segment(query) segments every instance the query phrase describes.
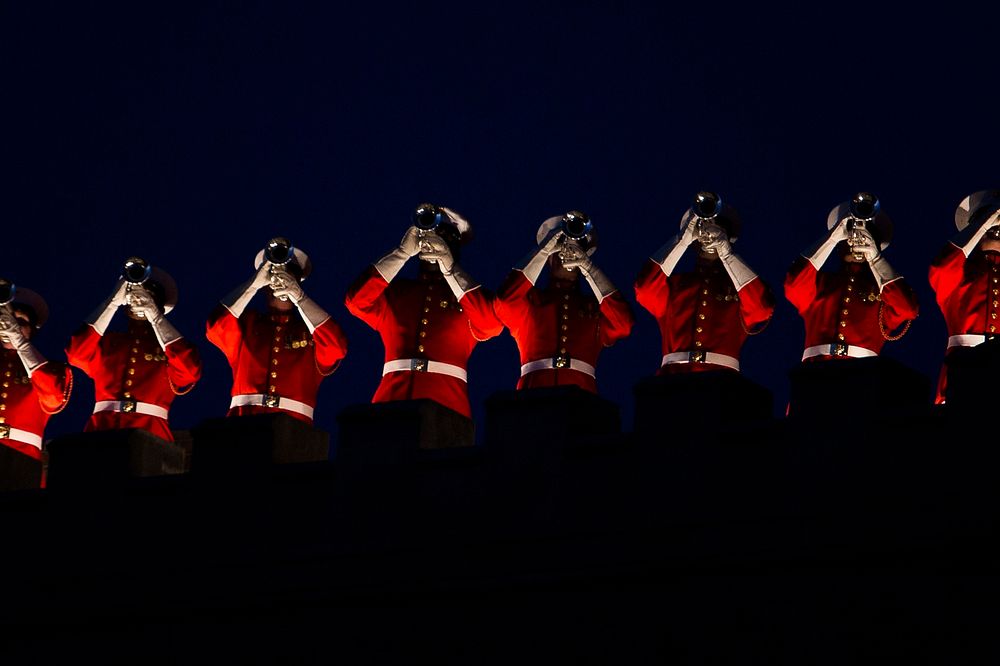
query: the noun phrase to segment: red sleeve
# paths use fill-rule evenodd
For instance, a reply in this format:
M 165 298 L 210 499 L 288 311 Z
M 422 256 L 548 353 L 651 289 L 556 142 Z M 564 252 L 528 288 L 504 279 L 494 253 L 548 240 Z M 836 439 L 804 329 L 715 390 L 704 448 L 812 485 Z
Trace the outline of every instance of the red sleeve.
M 347 337 L 340 326 L 330 317 L 313 331 L 315 360 L 318 371 L 325 376 L 333 373 L 337 368 L 341 360 L 346 356 L 348 345 Z
M 649 259 L 644 265 L 637 278 L 634 286 L 637 302 L 655 317 L 659 318 L 665 313 L 670 295 L 669 282 L 660 265 Z
M 377 330 L 386 308 L 386 302 L 385 291 L 389 284 L 372 264 L 350 286 L 345 299 L 345 305 L 350 312 L 373 328 Z
M 498 318 L 509 330 L 512 336 L 516 337 L 519 330 L 528 315 L 527 297 L 534 287 L 521 271 L 515 269 L 506 277 L 498 292 L 494 301 L 494 309 Z
M 224 353 L 231 366 L 235 367 L 238 361 L 238 354 L 243 342 L 243 333 L 240 321 L 220 302 L 211 313 L 206 326 L 206 338 Z
M 880 296 L 882 304 L 881 314 L 883 322 L 888 330 L 892 331 L 909 320 L 915 319 L 918 314 L 918 303 L 916 295 L 905 280 L 901 278 L 891 282 L 885 286 Z
M 201 377 L 202 369 L 202 363 L 197 347 L 185 338 L 179 338 L 166 346 L 165 351 L 167 358 L 167 368 L 168 378 L 175 393 L 187 393 Z
M 619 340 L 628 336 L 634 323 L 634 318 L 631 307 L 618 290 L 601 300 L 600 308 L 601 318 L 600 329 L 601 343 L 606 347 L 610 346 Z
M 72 389 L 72 372 L 65 363 L 48 361 L 34 370 L 31 376 L 31 382 L 43 411 L 49 414 L 53 414 L 62 410 L 68 403 Z
M 741 314 L 745 325 L 749 328 L 766 321 L 772 316 L 775 306 L 775 301 L 772 291 L 759 276 L 744 285 L 738 292 Z
M 80 369 L 89 376 L 93 377 L 93 368 L 100 365 L 102 361 L 101 342 L 102 338 L 90 324 L 85 324 L 73 334 L 65 351 L 69 363 Z
M 804 314 L 813 302 L 818 292 L 817 283 L 819 273 L 807 258 L 800 256 L 793 263 L 785 279 L 784 290 L 787 300 L 793 304 L 800 314 Z
M 960 285 L 963 278 L 966 257 L 963 251 L 952 243 L 948 243 L 941 251 L 932 263 L 929 270 L 929 281 L 939 303 L 945 302 L 954 290 Z
M 503 324 L 496 314 L 494 307 L 495 297 L 493 293 L 483 287 L 479 287 L 463 295 L 459 302 L 468 320 L 471 332 L 477 340 L 482 341 L 492 338 L 500 334 L 503 329 Z

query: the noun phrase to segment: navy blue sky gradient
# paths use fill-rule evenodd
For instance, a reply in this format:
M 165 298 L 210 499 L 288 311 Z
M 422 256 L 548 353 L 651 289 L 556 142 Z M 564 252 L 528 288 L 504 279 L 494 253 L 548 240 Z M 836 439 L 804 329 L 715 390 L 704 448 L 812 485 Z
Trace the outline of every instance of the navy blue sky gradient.
M 477 238 L 463 250 L 462 265 L 491 289 L 532 245 L 540 221 L 575 207 L 592 215 L 601 237 L 595 260 L 634 305 L 637 321 L 633 335 L 602 354 L 597 372 L 600 392 L 621 404 L 626 426 L 632 421 L 632 385 L 658 367 L 661 341 L 653 318 L 635 304 L 632 283 L 644 260 L 677 230 L 678 222 L 695 191 L 714 188 L 743 213 L 744 231 L 736 249 L 777 292 L 779 304 L 771 327 L 744 347 L 744 374 L 774 391 L 778 413 L 787 399 L 787 373 L 802 353 L 802 322 L 780 292 L 784 273 L 795 256 L 824 230 L 827 211 L 859 190 L 876 192 L 897 228 L 887 257 L 918 291 L 922 312 L 908 334 L 884 353 L 936 377 L 947 334 L 926 279 L 928 264 L 953 231 L 954 206 L 969 192 L 998 185 L 995 16 L 972 15 L 953 3 L 942 14 L 905 16 L 839 7 L 817 17 L 755 8 L 720 13 L 620 3 L 551 3 L 514 9 L 509 4 L 399 7 L 371 2 L 347 8 L 247 2 L 194 7 L 129 5 L 90 7 L 7 3 L 0 8 L 0 67 L 3 89 L 3 275 L 44 294 L 53 316 L 36 341 L 48 358 L 61 359 L 70 334 L 113 287 L 121 260 L 139 253 L 171 272 L 181 287 L 180 303 L 170 320 L 202 349 L 206 377 L 194 391 L 174 402 L 172 425 L 184 429 L 227 410 L 231 377 L 225 358 L 204 337 L 205 317 L 220 298 L 251 275 L 253 255 L 274 235 L 286 235 L 310 254 L 317 268 L 304 287 L 346 328 L 351 352 L 320 392 L 316 425 L 336 433 L 335 415 L 346 405 L 369 400 L 379 380 L 383 352 L 378 336 L 342 307 L 346 286 L 371 262 L 399 242 L 414 204 L 426 200 L 453 207 L 474 223 Z M 470 361 L 470 396 L 481 427 L 486 396 L 515 385 L 520 361 L 507 333 L 479 347 Z M 91 380 L 78 371 L 71 406 L 50 421 L 48 437 L 81 429 L 94 402 Z

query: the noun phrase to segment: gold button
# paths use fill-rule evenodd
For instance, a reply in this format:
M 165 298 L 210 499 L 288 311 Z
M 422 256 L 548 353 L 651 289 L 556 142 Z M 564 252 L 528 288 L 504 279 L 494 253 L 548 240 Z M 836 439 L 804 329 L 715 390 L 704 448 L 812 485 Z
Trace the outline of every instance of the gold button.
M 4 389 L 9 387 L 9 382 L 4 381 L 2 385 Z
M 281 337 L 280 336 L 276 336 L 274 339 L 275 344 L 276 343 L 280 343 L 281 339 Z
M 134 347 L 131 350 L 132 353 L 138 353 L 138 348 Z
M 702 313 L 701 313 L 697 315 L 698 317 L 698 319 L 703 320 L 706 318 L 706 315 Z
M 1 393 L 0 394 L 0 398 L 5 399 L 8 397 L 8 394 L 5 392 Z
M 444 300 L 440 301 L 440 306 L 441 308 L 445 308 L 448 307 L 448 301 Z
M 844 340 L 845 338 L 844 334 L 842 333 L 838 333 L 837 336 L 838 340 Z
M 125 385 L 128 386 L 132 386 L 133 382 L 130 378 L 129 380 L 126 380 Z
M 0 424 L 6 423 L 6 421 L 5 417 L 0 416 Z
M 996 300 L 995 299 L 992 303 L 993 306 L 996 307 L 998 306 L 998 301 Z
M 129 368 L 128 370 L 128 374 L 130 375 L 134 375 L 135 373 L 135 369 L 133 368 Z
M 1000 289 L 993 288 L 992 291 L 993 294 L 996 295 L 1000 294 Z
M 707 301 L 703 300 L 702 299 L 701 304 L 702 306 L 706 306 L 707 305 Z
M 997 314 L 998 313 L 994 312 L 992 313 L 991 314 L 991 318 L 995 319 L 997 318 Z
M 849 292 L 853 291 L 853 286 L 848 285 L 847 290 Z
M 707 295 L 709 292 L 709 290 L 707 289 L 703 289 L 702 292 L 703 295 Z
M 694 343 L 695 347 L 702 347 L 702 342 L 700 341 L 695 341 Z
M 562 307 L 564 310 L 569 309 L 569 305 L 568 303 L 564 303 L 562 306 Z
M 136 363 L 136 357 L 130 357 L 129 363 Z
M 420 331 L 418 335 L 422 338 L 426 337 L 426 331 Z
M 998 283 L 999 280 L 1000 282 L 1000 279 L 996 278 L 993 278 L 992 281 L 994 284 Z
M 11 372 L 9 371 L 5 371 L 4 375 L 5 377 L 9 377 L 11 376 Z
M 566 342 L 567 340 L 567 336 L 561 336 L 560 339 L 561 342 Z
M 272 385 L 270 385 L 269 388 L 269 392 L 274 393 L 276 392 L 276 386 Z
M 566 349 L 565 347 L 561 347 L 559 351 L 560 354 L 564 354 L 566 353 Z
M 564 294 L 564 299 L 568 300 L 570 297 L 571 296 L 567 293 L 568 294 Z
M 429 284 L 427 287 L 429 291 L 432 291 L 434 287 L 433 284 Z
M 568 326 L 566 324 L 562 324 L 560 328 L 564 331 L 568 330 Z
M 418 345 L 418 351 L 420 352 L 424 352 L 425 348 L 424 349 L 424 345 L 420 344 L 422 345 Z
M 710 280 L 707 277 L 703 279 L 703 281 L 705 284 L 709 284 Z
M 849 304 L 851 299 L 850 297 L 844 297 L 843 301 L 845 304 Z
M 123 397 L 127 399 L 129 399 L 133 396 L 132 395 L 131 393 L 126 391 L 126 392 L 123 393 Z
M 276 331 L 280 331 L 282 330 L 282 326 L 280 325 L 276 325 L 275 328 Z
M 278 364 L 278 360 L 276 359 L 272 359 L 272 365 L 276 365 Z
M 432 297 L 428 295 L 428 296 L 425 297 L 426 302 L 427 301 L 431 301 L 432 299 Z
M 5 411 L 6 409 L 6 405 L 4 404 L 0 404 L 0 411 Z
M 846 327 L 847 323 L 846 321 L 840 321 L 839 323 L 840 327 Z
M 843 309 L 842 312 L 843 315 L 848 315 L 849 313 L 848 309 Z
M 990 328 L 990 332 L 993 333 L 996 331 L 996 327 L 995 325 L 991 325 Z
M 425 325 L 428 324 L 428 319 L 426 318 L 422 318 L 421 320 L 421 324 Z
M 276 347 L 273 348 L 273 350 L 275 353 L 279 353 L 280 352 L 280 348 L 276 346 Z
M 146 361 L 150 361 L 154 358 L 153 354 L 147 353 L 145 355 L 144 353 L 144 358 Z
M 703 332 L 703 328 L 699 326 L 700 327 L 696 327 L 696 332 L 699 333 Z
M 425 312 L 423 313 L 427 313 L 431 310 L 430 309 L 429 307 L 424 307 L 423 311 Z
M 277 376 L 277 372 L 273 371 L 270 372 L 270 377 L 272 378 L 276 378 Z
M 853 277 L 849 277 L 849 282 L 853 283 L 855 280 L 856 279 L 852 276 Z
M 134 340 L 135 345 L 140 343 L 140 338 L 139 340 L 138 338 Z

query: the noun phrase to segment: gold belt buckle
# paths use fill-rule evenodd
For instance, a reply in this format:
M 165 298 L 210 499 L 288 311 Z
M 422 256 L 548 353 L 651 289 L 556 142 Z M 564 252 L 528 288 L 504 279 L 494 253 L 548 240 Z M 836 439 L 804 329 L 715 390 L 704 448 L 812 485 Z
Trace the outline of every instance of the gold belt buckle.
M 428 363 L 427 359 L 411 359 L 411 370 L 418 372 L 427 372 L 427 367 Z
M 833 355 L 838 356 L 847 356 L 847 351 L 848 345 L 842 342 L 838 342 L 833 344 L 831 350 Z
M 137 401 L 133 399 L 127 399 L 122 401 L 121 410 L 124 413 L 135 413 L 137 406 Z
M 278 408 L 280 399 L 279 396 L 273 395 L 265 395 L 263 402 L 263 406 L 271 408 Z
M 10 432 L 10 426 L 6 424 L 0 424 L 0 439 L 5 439 L 9 438 Z
M 696 350 L 689 353 L 689 362 L 701 363 L 705 361 L 705 350 Z
M 561 355 L 553 358 L 553 367 L 558 369 L 562 369 L 570 367 L 571 361 L 570 357 L 567 355 Z

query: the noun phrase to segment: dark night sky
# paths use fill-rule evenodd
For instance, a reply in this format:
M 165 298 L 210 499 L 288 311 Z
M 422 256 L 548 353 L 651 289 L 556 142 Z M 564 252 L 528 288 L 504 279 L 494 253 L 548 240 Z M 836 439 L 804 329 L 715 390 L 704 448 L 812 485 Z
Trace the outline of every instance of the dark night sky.
M 124 257 L 139 253 L 172 273 L 180 285 L 180 303 L 169 319 L 201 348 L 206 375 L 194 392 L 175 401 L 170 420 L 178 430 L 226 412 L 231 376 L 224 358 L 204 337 L 204 320 L 218 299 L 251 275 L 253 254 L 273 235 L 286 235 L 311 255 L 317 268 L 304 286 L 344 327 L 351 343 L 348 357 L 320 391 L 316 423 L 335 435 L 339 409 L 371 398 L 380 376 L 383 353 L 379 337 L 343 308 L 345 288 L 359 272 L 399 242 L 414 204 L 427 199 L 457 209 L 476 226 L 477 238 L 463 250 L 463 266 L 492 289 L 533 243 L 540 221 L 576 207 L 592 215 L 602 240 L 595 259 L 636 308 L 634 335 L 603 353 L 597 370 L 600 392 L 621 405 L 627 428 L 632 419 L 632 386 L 659 366 L 660 336 L 652 317 L 635 305 L 632 281 L 646 257 L 673 235 L 694 192 L 714 188 L 743 213 L 745 231 L 735 249 L 779 294 L 773 324 L 743 348 L 744 374 L 774 391 L 777 412 L 787 399 L 788 370 L 800 359 L 802 322 L 780 292 L 784 273 L 795 256 L 824 230 L 827 211 L 859 190 L 876 192 L 897 227 L 887 258 L 917 289 L 923 311 L 907 336 L 883 352 L 935 377 L 947 335 L 926 278 L 928 263 L 953 232 L 954 206 L 971 191 L 998 186 L 995 16 L 975 15 L 953 3 L 933 14 L 898 15 L 838 6 L 823 16 L 754 9 L 721 12 L 600 2 L 473 6 L 366 4 L 343 9 L 324 4 L 237 2 L 184 8 L 174 3 L 87 7 L 12 2 L 0 6 L 0 69 L 3 89 L 4 165 L 2 217 L 8 241 L 1 274 L 46 296 L 54 314 L 35 342 L 47 357 L 60 360 L 70 333 L 111 290 Z M 485 397 L 515 385 L 519 360 L 507 333 L 478 347 L 470 362 L 470 397 L 481 428 Z M 81 429 L 93 405 L 93 383 L 78 370 L 71 406 L 50 421 L 47 437 Z

